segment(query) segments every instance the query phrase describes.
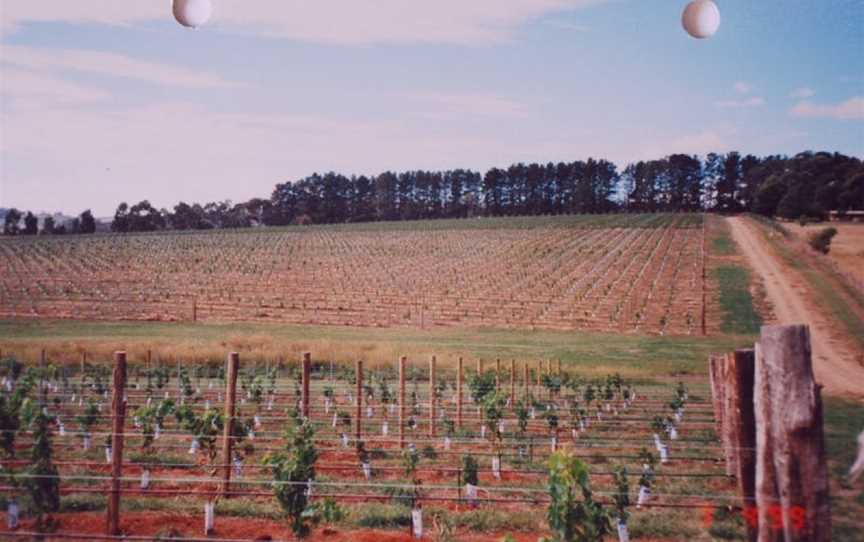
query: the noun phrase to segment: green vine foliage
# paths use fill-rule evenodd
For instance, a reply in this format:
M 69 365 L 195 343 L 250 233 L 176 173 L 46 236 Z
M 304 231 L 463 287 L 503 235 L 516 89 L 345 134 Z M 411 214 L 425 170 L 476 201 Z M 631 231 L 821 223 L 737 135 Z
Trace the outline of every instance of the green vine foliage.
M 22 372 L 20 363 L 12 359 L 6 360 L 7 368 L 7 377 L 16 382 L 14 390 L 11 394 L 0 395 L 0 446 L 5 456 L 11 458 L 15 457 L 15 439 L 21 426 L 22 418 L 26 418 L 23 412 L 31 402 L 29 398 L 30 393 L 35 385 L 35 379 L 29 370 L 25 373 L 24 378 L 20 378 Z M 29 424 L 29 420 L 25 420 L 25 424 Z
M 529 420 L 529 412 L 528 407 L 524 401 L 518 401 L 515 406 L 515 410 L 517 418 L 517 423 L 519 428 L 519 432 L 523 435 L 526 433 Z
M 467 382 L 473 402 L 477 405 L 482 405 L 487 395 L 495 391 L 495 375 L 491 372 L 485 372 L 480 374 L 470 374 L 467 380 Z
M 91 428 L 94 426 L 97 421 L 99 411 L 97 405 L 91 401 L 89 401 L 83 412 L 75 418 L 76 422 L 78 423 L 83 433 L 89 433 Z
M 609 514 L 600 503 L 594 500 L 590 485 L 589 471 L 587 465 L 576 457 L 566 452 L 558 452 L 549 457 L 549 478 L 548 487 L 551 500 L 547 514 L 548 523 L 553 535 L 551 539 L 541 539 L 547 542 L 600 542 L 606 534 L 611 533 L 611 523 Z
M 613 475 L 614 476 L 615 492 L 613 495 L 613 501 L 616 508 L 618 520 L 623 523 L 627 522 L 629 516 L 627 509 L 630 505 L 628 472 L 625 466 L 619 466 L 615 468 Z
M 57 512 L 60 507 L 59 473 L 53 463 L 52 458 L 50 431 L 51 418 L 40 413 L 35 418 L 34 442 L 31 454 L 31 465 L 27 471 L 28 478 L 25 484 L 37 518 L 37 530 L 43 531 L 50 526 L 50 520 L 46 521 L 45 514 Z
M 319 454 L 314 445 L 314 430 L 310 423 L 304 421 L 289 427 L 286 431 L 285 438 L 287 442 L 285 451 L 265 457 L 264 462 L 271 467 L 274 481 L 274 494 L 278 503 L 291 519 L 293 533 L 299 537 L 306 537 L 310 531 L 310 522 L 316 521 L 318 517 L 314 508 L 308 506 L 309 497 L 306 483 L 315 479 L 315 465 Z
M 475 486 L 479 485 L 478 470 L 478 463 L 474 457 L 470 455 L 463 455 L 462 460 L 463 479 L 466 484 L 470 484 Z

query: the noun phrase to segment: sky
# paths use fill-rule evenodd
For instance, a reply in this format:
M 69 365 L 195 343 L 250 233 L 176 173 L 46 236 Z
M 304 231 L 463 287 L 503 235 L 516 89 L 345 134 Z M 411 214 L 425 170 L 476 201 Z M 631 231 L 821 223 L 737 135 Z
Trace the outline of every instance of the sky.
M 824 149 L 864 157 L 864 0 L 717 0 L 723 19 L 717 35 L 707 40 L 692 39 L 680 26 L 684 0 L 212 0 L 215 15 L 205 27 L 192 31 L 175 23 L 168 0 L 1 0 L 0 5 L 0 207 L 77 214 L 90 207 L 97 216 L 111 216 L 119 203 L 147 199 L 160 208 L 179 203 L 269 197 L 276 183 L 300 179 L 315 172 L 374 174 L 389 170 L 505 167 L 518 161 L 557 162 L 597 157 L 611 160 L 623 168 L 628 162 L 676 153 L 740 152 L 766 155 Z

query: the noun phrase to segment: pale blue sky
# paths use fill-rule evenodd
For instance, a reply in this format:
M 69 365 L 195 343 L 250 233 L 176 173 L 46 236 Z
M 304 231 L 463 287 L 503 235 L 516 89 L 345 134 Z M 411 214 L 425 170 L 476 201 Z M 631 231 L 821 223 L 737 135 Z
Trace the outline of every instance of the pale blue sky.
M 193 32 L 175 24 L 165 0 L 4 0 L 0 12 L 0 115 L 0 206 L 76 213 L 90 206 L 99 215 L 111 215 L 118 202 L 150 199 L 156 206 L 172 206 L 179 201 L 241 200 L 270 194 L 275 183 L 322 171 L 374 174 L 384 170 L 466 168 L 481 169 L 523 161 L 570 161 L 591 156 L 608 158 L 619 164 L 676 152 L 700 154 L 733 150 L 763 154 L 826 150 L 864 156 L 864 0 L 717 0 L 724 20 L 716 37 L 695 41 L 680 28 L 684 0 L 442 0 L 432 3 L 403 0 L 215 0 L 212 24 Z

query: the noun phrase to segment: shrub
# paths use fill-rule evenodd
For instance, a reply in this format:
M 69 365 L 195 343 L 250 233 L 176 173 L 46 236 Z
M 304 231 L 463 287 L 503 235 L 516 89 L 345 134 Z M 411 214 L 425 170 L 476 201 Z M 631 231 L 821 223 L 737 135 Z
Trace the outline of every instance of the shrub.
M 830 250 L 831 242 L 834 236 L 836 236 L 838 232 L 834 227 L 825 228 L 809 237 L 809 245 L 815 250 L 824 254 L 828 254 Z
M 311 518 L 307 508 L 309 497 L 305 483 L 315 479 L 315 463 L 318 457 L 318 453 L 314 445 L 314 431 L 311 425 L 307 423 L 302 424 L 288 428 L 286 432 L 286 451 L 267 457 L 264 462 L 271 466 L 273 477 L 276 482 L 274 486 L 274 492 L 277 500 L 284 510 L 291 517 L 293 533 L 299 537 L 304 537 L 310 532 L 307 520 Z
M 553 535 L 551 541 L 556 542 L 600 542 L 606 534 L 611 533 L 611 524 L 609 514 L 599 502 L 593 500 L 593 493 L 590 488 L 589 470 L 586 464 L 574 456 L 565 452 L 558 452 L 549 457 L 549 491 L 551 500 L 547 514 L 548 523 Z
M 51 419 L 41 413 L 35 417 L 34 443 L 31 454 L 31 465 L 27 472 L 30 477 L 26 481 L 27 492 L 31 499 L 37 516 L 36 525 L 38 531 L 42 531 L 51 524 L 50 520 L 46 521 L 45 514 L 59 511 L 60 506 L 59 473 L 53 463 L 52 458 L 50 426 Z
M 466 484 L 470 484 L 476 486 L 479 484 L 478 477 L 478 464 L 475 458 L 469 455 L 464 455 L 462 458 L 463 479 Z

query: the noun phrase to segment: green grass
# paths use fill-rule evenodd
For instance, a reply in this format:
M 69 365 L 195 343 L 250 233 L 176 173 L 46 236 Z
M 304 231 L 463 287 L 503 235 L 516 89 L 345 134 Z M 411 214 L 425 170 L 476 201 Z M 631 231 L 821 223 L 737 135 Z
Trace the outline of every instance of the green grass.
M 725 256 L 734 255 L 737 251 L 734 243 L 727 233 L 722 234 L 724 235 L 719 235 L 713 238 L 711 242 L 711 252 L 716 255 Z
M 725 333 L 745 335 L 753 335 L 758 334 L 763 321 L 755 309 L 753 297 L 749 291 L 750 275 L 746 269 L 736 265 L 724 265 L 714 270 L 714 276 L 719 285 L 720 291 L 720 305 L 723 312 L 723 320 L 721 324 L 721 330 Z
M 864 484 L 860 480 L 854 487 L 850 485 L 847 477 L 849 468 L 855 459 L 857 450 L 856 442 L 858 434 L 864 427 L 864 405 L 848 400 L 836 398 L 825 398 L 824 403 L 824 413 L 826 448 L 828 459 L 829 476 L 831 480 L 831 495 L 833 530 L 833 540 L 850 542 L 861 540 L 861 518 L 864 518 Z

